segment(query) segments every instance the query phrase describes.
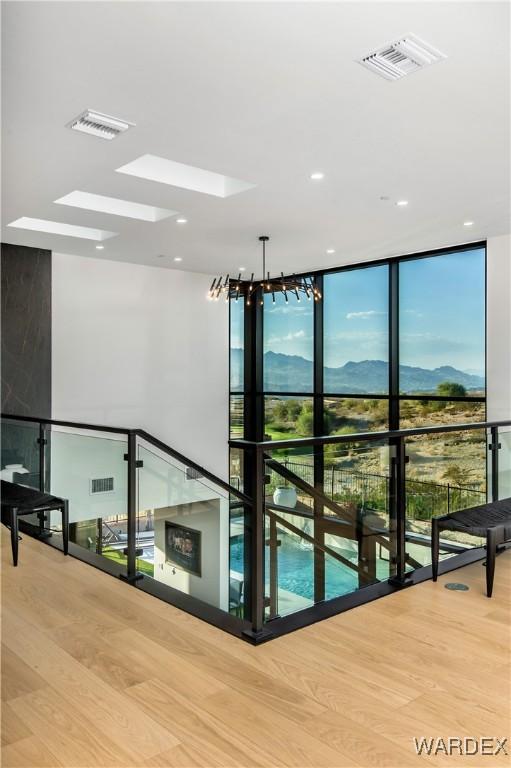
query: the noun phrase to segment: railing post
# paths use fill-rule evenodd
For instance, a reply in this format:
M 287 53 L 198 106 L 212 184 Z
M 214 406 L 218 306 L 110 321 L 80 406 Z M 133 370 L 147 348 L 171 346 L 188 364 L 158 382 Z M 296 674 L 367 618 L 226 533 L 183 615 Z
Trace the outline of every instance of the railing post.
M 133 430 L 128 433 L 128 449 L 125 458 L 127 462 L 127 565 L 126 574 L 121 574 L 119 578 L 133 585 L 137 581 L 143 578 L 143 574 L 137 572 L 136 567 L 136 540 L 137 508 L 137 445 L 136 434 Z
M 491 442 L 489 448 L 491 452 L 491 465 L 492 487 L 492 502 L 499 501 L 499 450 L 501 446 L 498 435 L 498 427 L 491 427 Z
M 43 422 L 39 422 L 39 435 L 38 439 L 39 449 L 39 488 L 42 493 L 45 493 L 46 489 L 46 446 L 47 442 L 46 435 L 46 426 Z
M 393 459 L 393 510 L 395 518 L 395 559 L 396 573 L 388 580 L 391 585 L 402 588 L 413 585 L 412 579 L 406 572 L 406 479 L 405 466 L 407 461 L 405 439 L 401 437 L 397 437 L 394 442 L 395 452 Z
M 278 617 L 278 548 L 280 544 L 278 537 L 277 523 L 274 515 L 271 514 L 269 524 L 269 538 L 266 543 L 269 548 L 269 619 L 273 619 Z
M 45 493 L 47 484 L 46 479 L 47 466 L 46 457 L 47 456 L 46 449 L 47 442 L 46 433 L 46 425 L 42 420 L 39 424 L 39 434 L 37 441 L 39 448 L 38 464 L 39 478 L 39 489 L 41 493 Z M 47 514 L 40 511 L 37 515 L 39 522 L 39 527 L 38 534 L 39 538 L 50 538 L 52 534 L 50 530 L 50 522 L 51 512 Z M 47 526 L 44 525 L 48 522 Z
M 265 557 L 264 516 L 265 494 L 265 469 L 264 452 L 256 446 L 250 453 L 250 494 L 252 498 L 250 546 L 251 556 L 250 561 L 250 594 L 251 628 L 242 632 L 243 638 L 256 645 L 272 638 L 274 634 L 264 627 Z

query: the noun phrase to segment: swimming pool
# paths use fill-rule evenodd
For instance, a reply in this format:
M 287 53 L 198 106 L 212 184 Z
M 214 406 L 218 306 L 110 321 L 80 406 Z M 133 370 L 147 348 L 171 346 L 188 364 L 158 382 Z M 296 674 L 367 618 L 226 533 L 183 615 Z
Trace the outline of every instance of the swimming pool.
M 281 544 L 278 550 L 278 581 L 279 591 L 286 591 L 313 603 L 314 597 L 314 555 L 312 547 L 301 547 L 298 539 L 283 532 L 279 532 L 279 537 Z M 328 600 L 355 591 L 358 587 L 358 574 L 327 555 L 325 561 L 325 599 Z M 243 546 L 242 537 L 236 536 L 231 539 L 231 556 L 230 569 L 243 574 Z M 379 561 L 377 569 L 379 578 L 388 578 L 388 564 L 384 561 Z M 353 551 L 338 549 L 339 554 L 353 560 L 354 556 Z M 266 548 L 266 573 L 268 573 L 268 548 Z

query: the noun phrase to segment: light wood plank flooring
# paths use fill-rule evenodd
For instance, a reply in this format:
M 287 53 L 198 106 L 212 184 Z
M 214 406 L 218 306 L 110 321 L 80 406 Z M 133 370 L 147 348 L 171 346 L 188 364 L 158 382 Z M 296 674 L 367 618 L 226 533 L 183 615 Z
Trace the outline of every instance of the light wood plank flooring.
M 2 528 L 2 640 L 2 762 L 3 768 L 57 766 L 88 768 L 95 766 L 188 768 L 216 766 L 295 766 L 299 768 L 406 767 L 420 764 L 490 766 L 510 764 L 501 750 L 499 757 L 416 756 L 413 737 L 510 737 L 510 624 L 511 550 L 497 558 L 495 596 L 489 601 L 484 594 L 484 568 L 478 563 L 441 578 L 435 586 L 430 581 L 255 648 L 45 545 L 25 537 L 20 546 L 20 567 L 11 567 L 8 533 Z M 451 592 L 442 587 L 446 580 L 462 581 L 470 586 L 469 592 Z

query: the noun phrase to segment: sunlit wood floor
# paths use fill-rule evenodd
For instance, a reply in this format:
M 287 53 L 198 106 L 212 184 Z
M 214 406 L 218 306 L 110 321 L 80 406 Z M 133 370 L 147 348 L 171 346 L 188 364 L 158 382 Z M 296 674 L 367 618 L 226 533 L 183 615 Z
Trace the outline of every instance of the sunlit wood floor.
M 2 665 L 3 767 L 72 766 L 82 768 L 97 766 L 291 766 L 317 768 L 324 766 L 398 766 L 466 764 L 488 766 L 509 764 L 501 751 L 498 757 L 416 757 L 413 737 L 509 736 L 510 708 L 510 620 L 511 550 L 497 558 L 495 596 L 490 600 L 484 596 L 484 569 L 479 562 L 441 579 L 437 585 L 427 582 L 256 648 L 230 636 L 45 545 L 25 537 L 21 543 L 19 568 L 11 567 L 8 534 L 2 529 L 3 592 Z M 468 592 L 447 591 L 442 583 L 453 579 L 470 585 Z

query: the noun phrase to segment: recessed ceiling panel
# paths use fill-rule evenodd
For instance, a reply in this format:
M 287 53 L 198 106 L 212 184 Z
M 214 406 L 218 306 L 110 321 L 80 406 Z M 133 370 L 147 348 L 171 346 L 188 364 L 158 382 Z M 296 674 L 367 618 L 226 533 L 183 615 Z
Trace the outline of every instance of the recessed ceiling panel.
M 8 226 L 16 228 L 36 231 L 90 240 L 101 241 L 108 239 L 117 235 L 118 233 L 64 223 L 28 217 L 22 217 L 8 224 Z
M 213 172 L 177 162 L 149 154 L 146 154 L 117 169 L 118 172 L 166 184 L 173 186 L 219 197 L 225 198 L 255 187 L 254 184 Z
M 166 218 L 177 214 L 177 211 L 155 207 L 148 205 L 77 190 L 54 201 L 55 203 L 115 215 L 151 222 L 156 222 Z

